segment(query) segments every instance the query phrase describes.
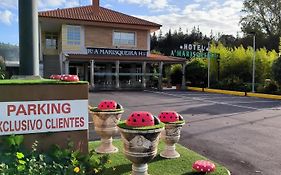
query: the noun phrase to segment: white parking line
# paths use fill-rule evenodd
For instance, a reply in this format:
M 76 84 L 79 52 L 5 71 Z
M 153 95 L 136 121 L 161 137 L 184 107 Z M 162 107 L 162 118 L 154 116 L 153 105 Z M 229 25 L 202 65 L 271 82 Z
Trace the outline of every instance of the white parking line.
M 258 110 L 264 110 L 265 108 L 262 109 L 258 108 L 245 106 L 237 105 L 229 103 L 223 102 L 219 102 L 210 100 L 202 99 L 204 98 L 192 97 L 188 97 L 188 98 L 192 98 L 193 100 L 200 101 L 208 103 L 217 104 L 226 105 L 236 107 L 247 109 Z M 179 95 L 167 93 L 165 92 L 160 92 L 145 90 L 147 92 L 154 93 L 158 94 L 167 95 L 179 98 L 187 98 L 186 96 Z

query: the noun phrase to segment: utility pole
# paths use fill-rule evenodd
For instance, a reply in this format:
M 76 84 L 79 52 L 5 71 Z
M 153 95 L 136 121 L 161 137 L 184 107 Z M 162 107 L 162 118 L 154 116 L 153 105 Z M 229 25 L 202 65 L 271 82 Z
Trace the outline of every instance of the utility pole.
M 208 61 L 208 82 L 207 87 L 210 88 L 210 42 L 208 42 L 208 53 L 207 57 Z
M 39 57 L 38 26 L 38 19 L 37 0 L 18 0 L 19 6 L 19 36 L 20 68 L 20 75 L 39 75 Z

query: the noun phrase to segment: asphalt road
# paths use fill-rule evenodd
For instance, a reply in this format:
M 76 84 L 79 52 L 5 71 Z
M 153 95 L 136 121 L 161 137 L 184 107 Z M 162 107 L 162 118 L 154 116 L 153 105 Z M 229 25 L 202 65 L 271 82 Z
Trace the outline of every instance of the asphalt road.
M 188 123 L 183 127 L 180 142 L 183 145 L 227 167 L 233 175 L 281 175 L 281 101 L 248 97 L 242 97 L 227 95 L 196 92 L 182 91 L 174 91 L 173 90 L 160 92 L 154 91 L 124 92 L 114 92 L 110 91 L 104 92 L 95 92 L 89 94 L 90 104 L 96 106 L 102 99 L 113 99 L 123 105 L 125 112 L 122 118 L 126 118 L 132 111 L 149 111 L 156 115 L 163 110 L 174 110 L 181 114 Z M 97 138 L 92 131 L 90 138 L 95 139 Z

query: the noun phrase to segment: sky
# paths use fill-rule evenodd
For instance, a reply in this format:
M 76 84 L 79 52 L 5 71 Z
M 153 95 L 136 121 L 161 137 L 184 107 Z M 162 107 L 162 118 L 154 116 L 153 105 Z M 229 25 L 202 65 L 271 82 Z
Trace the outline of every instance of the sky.
M 233 34 L 235 37 L 240 30 L 239 21 L 241 17 L 241 10 L 243 6 L 243 0 L 100 0 L 100 5 L 104 7 L 130 15 L 161 24 L 162 24 L 161 32 L 165 33 L 170 29 L 173 31 L 181 28 L 183 32 L 191 31 L 193 27 L 199 27 L 203 34 L 210 36 L 212 30 L 213 34 L 219 33 L 222 34 Z M 18 0 L 0 0 L 0 42 L 3 42 L 18 45 L 19 41 L 18 36 Z M 41 11 L 60 8 L 64 8 L 87 5 L 91 4 L 92 0 L 38 0 L 38 10 Z

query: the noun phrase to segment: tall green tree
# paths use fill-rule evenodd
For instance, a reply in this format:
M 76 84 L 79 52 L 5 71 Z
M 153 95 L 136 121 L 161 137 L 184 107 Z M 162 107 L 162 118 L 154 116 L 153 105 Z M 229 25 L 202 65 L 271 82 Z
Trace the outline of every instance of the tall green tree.
M 273 49 L 278 50 L 278 46 L 279 38 L 281 34 L 281 17 L 280 13 L 281 9 L 281 0 L 244 0 L 244 6 L 242 10 L 244 14 L 240 21 L 242 30 L 246 36 L 243 40 L 247 43 L 247 46 L 252 45 L 248 43 L 251 42 L 251 36 L 247 37 L 247 34 L 255 32 L 256 38 L 257 48 L 265 47 L 270 50 Z
M 151 50 L 154 50 L 158 48 L 157 35 L 156 37 L 155 31 L 151 37 Z
M 268 36 L 280 35 L 281 33 L 281 18 L 280 14 L 281 8 L 281 1 L 279 0 L 245 0 L 243 4 L 244 6 L 242 12 L 244 12 L 245 16 L 241 18 L 242 30 L 247 33 L 248 33 L 252 31 L 263 33 L 267 35 Z

